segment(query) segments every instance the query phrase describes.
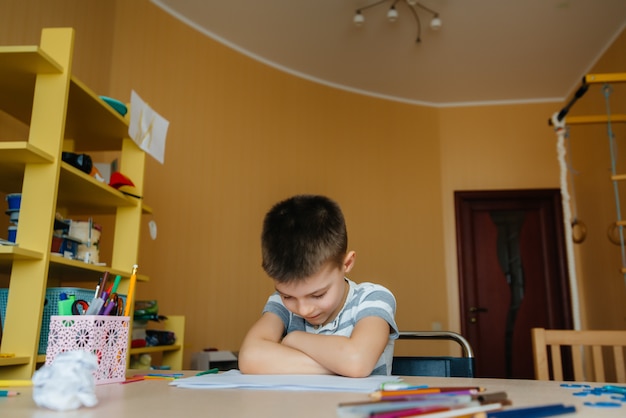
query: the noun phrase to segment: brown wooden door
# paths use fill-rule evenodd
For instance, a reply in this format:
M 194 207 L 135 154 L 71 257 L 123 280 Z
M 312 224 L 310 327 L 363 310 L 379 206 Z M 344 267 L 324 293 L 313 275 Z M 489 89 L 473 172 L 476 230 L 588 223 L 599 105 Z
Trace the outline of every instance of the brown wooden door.
M 461 321 L 462 333 L 470 342 L 476 354 L 476 377 L 517 378 L 534 378 L 530 330 L 534 327 L 557 328 L 572 328 L 565 253 L 560 191 L 556 189 L 535 190 L 487 191 L 471 191 L 455 192 Z

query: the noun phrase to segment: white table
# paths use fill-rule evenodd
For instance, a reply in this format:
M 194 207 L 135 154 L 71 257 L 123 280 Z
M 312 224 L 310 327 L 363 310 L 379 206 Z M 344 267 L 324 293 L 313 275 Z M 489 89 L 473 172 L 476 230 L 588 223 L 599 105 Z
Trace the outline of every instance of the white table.
M 200 416 L 216 418 L 278 418 L 283 417 L 314 418 L 335 417 L 337 405 L 342 402 L 362 401 L 369 399 L 368 394 L 358 393 L 274 391 L 265 390 L 199 389 L 183 389 L 170 386 L 168 381 L 158 380 L 147 380 L 134 383 L 99 385 L 96 390 L 99 404 L 92 408 L 83 408 L 73 411 L 60 413 L 39 408 L 32 401 L 32 387 L 13 388 L 21 393 L 18 397 L 0 398 L 0 416 L 10 418 L 57 418 L 61 417 L 102 418 L 121 418 L 191 417 Z M 559 382 L 527 380 L 408 377 L 403 380 L 410 383 L 434 386 L 482 386 L 489 392 L 506 391 L 513 405 L 508 408 L 559 403 L 577 406 L 578 412 L 563 417 L 592 417 L 597 418 L 626 417 L 626 403 L 619 408 L 602 408 L 583 406 L 584 401 L 598 401 L 600 398 L 580 397 L 574 396 L 575 389 L 561 387 Z M 589 383 L 595 388 L 603 385 L 596 383 Z M 194 372 L 186 372 L 191 376 Z

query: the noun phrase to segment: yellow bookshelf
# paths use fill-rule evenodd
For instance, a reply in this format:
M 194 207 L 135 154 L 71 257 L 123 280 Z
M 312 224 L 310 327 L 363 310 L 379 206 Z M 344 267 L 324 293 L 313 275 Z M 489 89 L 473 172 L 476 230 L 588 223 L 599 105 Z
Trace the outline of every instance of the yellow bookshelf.
M 42 31 L 40 46 L 0 46 L 0 110 L 28 126 L 28 138 L 23 141 L 0 141 L 0 191 L 4 193 L 22 193 L 16 246 L 0 246 L 0 272 L 10 276 L 9 289 L 0 353 L 11 353 L 10 357 L 0 356 L 0 379 L 29 379 L 44 357 L 38 354 L 40 329 L 46 290 L 49 284 L 84 280 L 85 274 L 100 275 L 105 271 L 128 278 L 133 265 L 137 263 L 142 214 L 152 210 L 140 200 L 127 196 L 62 161 L 61 152 L 120 151 L 120 171 L 132 178 L 139 195 L 143 192 L 145 154 L 128 136 L 128 121 L 108 105 L 84 84 L 71 75 L 74 34 L 73 28 L 49 28 Z M 107 214 L 115 216 L 112 258 L 109 266 L 99 266 L 50 255 L 54 219 L 57 211 L 78 214 Z M 178 346 L 160 348 L 172 368 L 182 368 L 182 349 Z M 119 292 L 126 293 L 129 280 L 123 280 Z M 147 281 L 148 277 L 140 276 L 138 281 Z M 181 339 L 184 329 L 177 329 Z

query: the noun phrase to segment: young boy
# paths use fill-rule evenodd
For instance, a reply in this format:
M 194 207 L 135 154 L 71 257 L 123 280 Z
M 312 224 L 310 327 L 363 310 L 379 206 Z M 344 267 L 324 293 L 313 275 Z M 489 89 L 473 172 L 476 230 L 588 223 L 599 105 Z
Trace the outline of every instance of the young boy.
M 344 276 L 354 267 L 356 253 L 347 249 L 347 234 L 343 213 L 335 202 L 323 196 L 298 195 L 278 203 L 265 216 L 262 235 L 262 265 L 267 274 L 273 279 L 276 291 L 268 299 L 262 315 L 247 333 L 239 352 L 239 367 L 242 373 L 257 374 L 334 374 L 352 377 L 364 377 L 373 374 L 390 375 L 394 343 L 398 335 L 395 317 L 396 304 L 393 294 L 382 286 L 370 283 L 356 284 Z

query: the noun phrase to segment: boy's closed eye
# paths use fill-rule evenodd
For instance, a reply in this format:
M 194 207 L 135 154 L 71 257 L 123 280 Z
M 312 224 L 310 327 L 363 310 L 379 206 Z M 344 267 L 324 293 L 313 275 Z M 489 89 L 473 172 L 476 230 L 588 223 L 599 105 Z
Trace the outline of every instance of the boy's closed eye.
M 315 295 L 310 295 L 311 298 L 316 299 L 320 299 L 324 297 L 327 293 L 325 291 L 324 293 Z M 292 296 L 281 294 L 280 295 L 283 300 L 288 300 L 292 298 Z

